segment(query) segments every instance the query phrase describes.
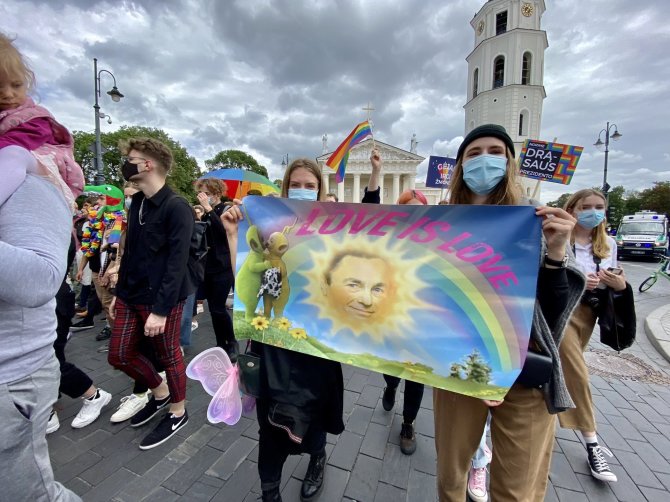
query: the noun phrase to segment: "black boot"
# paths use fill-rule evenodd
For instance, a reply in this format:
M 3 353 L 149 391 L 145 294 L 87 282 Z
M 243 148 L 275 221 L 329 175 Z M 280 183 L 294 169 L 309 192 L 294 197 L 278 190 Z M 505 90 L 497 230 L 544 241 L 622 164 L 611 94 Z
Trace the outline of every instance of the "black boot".
M 278 487 L 271 490 L 262 492 L 262 502 L 282 502 L 282 500 L 279 489 Z
M 384 390 L 382 398 L 382 404 L 385 411 L 391 411 L 394 406 L 397 387 L 393 387 L 387 386 Z
M 325 449 L 319 453 L 310 457 L 310 461 L 302 484 L 300 496 L 302 502 L 312 501 L 317 499 L 323 485 L 326 460 Z

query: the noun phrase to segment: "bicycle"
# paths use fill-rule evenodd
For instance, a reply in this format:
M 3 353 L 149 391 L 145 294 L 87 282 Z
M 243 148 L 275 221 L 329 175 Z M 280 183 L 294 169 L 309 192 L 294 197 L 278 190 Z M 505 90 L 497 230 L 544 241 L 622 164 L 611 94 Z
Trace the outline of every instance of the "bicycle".
M 640 292 L 644 292 L 650 289 L 656 282 L 659 276 L 665 277 L 666 279 L 670 280 L 670 272 L 667 270 L 670 257 L 660 255 L 656 255 L 660 258 L 660 264 L 659 269 L 651 274 L 651 276 L 646 279 L 640 284 L 639 289 Z

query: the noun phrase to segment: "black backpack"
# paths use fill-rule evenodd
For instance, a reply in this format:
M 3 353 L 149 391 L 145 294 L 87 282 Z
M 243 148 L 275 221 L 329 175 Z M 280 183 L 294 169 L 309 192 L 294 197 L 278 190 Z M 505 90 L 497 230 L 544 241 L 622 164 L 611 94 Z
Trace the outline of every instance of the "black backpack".
M 210 222 L 195 221 L 191 237 L 187 267 L 189 281 L 193 289 L 196 290 L 204 279 L 205 263 L 205 259 L 209 249 L 206 232 Z M 175 193 L 174 198 L 184 198 Z

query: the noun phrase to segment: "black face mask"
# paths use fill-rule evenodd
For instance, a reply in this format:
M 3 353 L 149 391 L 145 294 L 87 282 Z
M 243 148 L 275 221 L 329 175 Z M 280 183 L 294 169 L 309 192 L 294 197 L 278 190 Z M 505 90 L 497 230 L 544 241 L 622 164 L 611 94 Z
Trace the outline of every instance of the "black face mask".
M 135 176 L 139 174 L 139 169 L 137 164 L 133 164 L 127 160 L 124 163 L 121 168 L 121 172 L 123 177 L 126 181 L 130 181 Z

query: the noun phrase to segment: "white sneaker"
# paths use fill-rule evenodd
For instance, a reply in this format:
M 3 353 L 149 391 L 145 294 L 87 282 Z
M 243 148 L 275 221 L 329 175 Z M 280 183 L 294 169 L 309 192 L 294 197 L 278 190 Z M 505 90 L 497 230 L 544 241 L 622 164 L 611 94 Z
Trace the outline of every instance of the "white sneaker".
M 191 326 L 192 332 L 198 329 L 199 325 L 198 321 L 192 321 L 192 325 Z
M 196 315 L 204 312 L 204 308 L 203 304 L 198 303 L 196 309 Z
M 99 388 L 97 389 L 98 397 L 92 400 L 88 399 L 84 399 L 82 408 L 74 419 L 71 424 L 73 428 L 82 428 L 90 424 L 98 418 L 103 407 L 109 403 L 111 399 L 111 394 Z
M 49 419 L 47 425 L 46 434 L 50 434 L 58 430 L 60 426 L 60 423 L 57 414 L 55 410 L 52 410 L 50 414 Z
M 110 422 L 115 423 L 119 423 L 129 419 L 132 417 L 147 404 L 149 396 L 149 391 L 144 396 L 140 396 L 133 394 L 121 398 L 119 407 L 118 407 L 116 412 L 110 417 Z

